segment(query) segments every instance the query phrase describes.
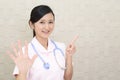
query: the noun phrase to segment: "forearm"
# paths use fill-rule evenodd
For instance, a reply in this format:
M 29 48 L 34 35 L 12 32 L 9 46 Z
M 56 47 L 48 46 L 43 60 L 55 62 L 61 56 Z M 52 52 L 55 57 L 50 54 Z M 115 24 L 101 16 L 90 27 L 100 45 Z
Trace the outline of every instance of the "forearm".
M 64 77 L 65 80 L 71 80 L 72 79 L 73 71 L 72 58 L 71 54 L 70 56 L 69 54 L 66 58 L 66 68 L 65 72 Z

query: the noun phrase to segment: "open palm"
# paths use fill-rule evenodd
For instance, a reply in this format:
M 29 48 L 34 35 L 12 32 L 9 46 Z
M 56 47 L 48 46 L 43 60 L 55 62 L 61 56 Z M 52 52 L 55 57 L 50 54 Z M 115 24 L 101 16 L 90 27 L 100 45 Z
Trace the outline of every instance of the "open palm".
M 31 67 L 33 63 L 37 56 L 38 55 L 35 55 L 30 59 L 28 55 L 28 45 L 26 41 L 25 44 L 25 49 L 24 53 L 23 53 L 21 45 L 21 43 L 22 42 L 18 41 L 18 45 L 19 53 L 15 46 L 13 46 L 14 55 L 13 53 L 12 55 L 9 51 L 8 53 L 11 58 L 17 66 L 19 70 L 19 73 L 23 74 L 27 74 L 27 73 Z

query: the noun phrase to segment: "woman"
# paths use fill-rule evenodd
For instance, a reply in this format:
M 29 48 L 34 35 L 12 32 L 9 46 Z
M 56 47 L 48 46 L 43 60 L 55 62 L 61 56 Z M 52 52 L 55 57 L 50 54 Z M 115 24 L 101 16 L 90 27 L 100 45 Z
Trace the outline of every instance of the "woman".
M 18 46 L 19 50 L 17 51 L 18 50 L 14 47 L 13 46 L 13 50 L 15 54 L 15 57 L 13 54 L 9 53 L 10 57 L 12 58 L 16 65 L 16 66 L 13 73 L 15 76 L 16 80 L 71 80 L 72 78 L 73 71 L 72 60 L 72 56 L 75 52 L 75 48 L 74 43 L 73 45 L 74 40 L 69 44 L 67 48 L 64 47 L 66 46 L 62 43 L 53 41 L 53 40 L 49 38 L 49 37 L 52 32 L 54 28 L 55 18 L 55 16 L 53 12 L 49 6 L 45 5 L 42 5 L 34 7 L 31 13 L 30 18 L 29 24 L 30 26 L 33 30 L 33 38 L 32 40 L 28 45 L 26 41 L 25 44 L 25 45 L 22 49 L 21 44 L 21 43 L 22 42 L 18 41 Z M 57 57 L 55 56 L 59 54 L 62 57 Z

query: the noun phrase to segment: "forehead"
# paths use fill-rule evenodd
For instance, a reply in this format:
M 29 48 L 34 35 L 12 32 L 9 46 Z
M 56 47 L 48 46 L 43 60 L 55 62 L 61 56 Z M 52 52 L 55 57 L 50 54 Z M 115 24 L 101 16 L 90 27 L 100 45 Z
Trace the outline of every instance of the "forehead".
M 51 13 L 49 13 L 45 15 L 39 20 L 53 20 L 54 18 L 53 14 Z

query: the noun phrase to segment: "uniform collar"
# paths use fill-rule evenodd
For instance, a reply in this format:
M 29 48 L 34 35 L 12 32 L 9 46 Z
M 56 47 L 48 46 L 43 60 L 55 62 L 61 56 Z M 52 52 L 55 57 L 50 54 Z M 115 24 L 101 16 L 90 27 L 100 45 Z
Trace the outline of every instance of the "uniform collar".
M 45 53 L 51 53 L 53 50 L 55 46 L 53 44 L 49 38 L 48 39 L 48 48 L 46 49 L 42 46 L 40 42 L 35 38 L 37 37 L 34 37 L 31 42 L 32 42 L 32 43 L 35 47 L 37 51 L 44 54 Z

